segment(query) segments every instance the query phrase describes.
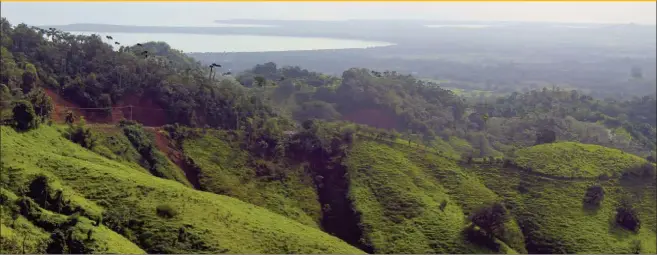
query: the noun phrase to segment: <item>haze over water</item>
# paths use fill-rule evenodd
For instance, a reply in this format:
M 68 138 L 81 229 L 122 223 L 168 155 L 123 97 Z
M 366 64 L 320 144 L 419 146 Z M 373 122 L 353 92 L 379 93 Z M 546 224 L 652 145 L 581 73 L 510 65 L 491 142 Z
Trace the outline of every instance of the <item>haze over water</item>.
M 170 45 L 172 48 L 181 50 L 184 52 L 256 52 L 279 51 L 308 50 L 341 49 L 378 47 L 383 46 L 388 46 L 393 44 L 383 42 L 339 39 L 303 37 L 273 36 L 239 35 L 213 35 L 191 34 L 161 33 L 118 33 L 67 31 L 73 34 L 83 34 L 85 35 L 96 34 L 100 35 L 103 40 L 113 45 L 113 41 L 119 42 L 123 45 L 132 45 L 152 41 L 163 41 Z M 114 40 L 111 42 L 104 36 L 111 36 Z

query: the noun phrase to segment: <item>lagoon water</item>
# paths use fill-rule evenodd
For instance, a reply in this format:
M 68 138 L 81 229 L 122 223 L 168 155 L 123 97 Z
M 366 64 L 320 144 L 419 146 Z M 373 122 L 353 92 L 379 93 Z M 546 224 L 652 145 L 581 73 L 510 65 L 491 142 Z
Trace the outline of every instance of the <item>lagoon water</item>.
M 342 49 L 357 48 L 364 48 L 386 46 L 392 45 L 391 43 L 371 41 L 351 40 L 327 38 L 296 37 L 280 36 L 235 35 L 182 34 L 170 33 L 116 33 L 94 32 L 66 31 L 75 34 L 82 34 L 86 35 L 97 34 L 101 36 L 103 40 L 113 45 L 114 43 L 109 41 L 105 36 L 111 36 L 115 41 L 119 42 L 123 45 L 133 45 L 137 43 L 142 43 L 150 41 L 163 41 L 169 44 L 173 48 L 186 52 L 253 52 L 282 51 L 305 50 Z
M 446 25 L 425 25 L 425 27 L 432 28 L 465 28 L 474 29 L 485 28 L 496 27 L 492 25 L 467 24 L 448 24 Z

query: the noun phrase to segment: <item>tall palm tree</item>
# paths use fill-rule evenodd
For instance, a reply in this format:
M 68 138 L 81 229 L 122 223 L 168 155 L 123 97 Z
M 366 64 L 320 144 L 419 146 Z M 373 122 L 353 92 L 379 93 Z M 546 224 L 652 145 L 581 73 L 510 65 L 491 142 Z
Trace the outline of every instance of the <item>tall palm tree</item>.
M 214 63 L 213 63 L 209 66 L 210 68 L 210 72 L 209 79 L 214 80 L 214 68 L 217 67 L 221 68 L 222 66 L 218 64 Z

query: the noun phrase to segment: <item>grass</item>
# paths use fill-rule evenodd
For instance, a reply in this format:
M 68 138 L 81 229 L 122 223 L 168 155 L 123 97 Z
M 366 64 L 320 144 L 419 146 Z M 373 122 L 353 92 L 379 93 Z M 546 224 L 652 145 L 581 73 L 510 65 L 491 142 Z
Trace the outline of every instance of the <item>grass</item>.
M 3 241 L 0 245 L 0 252 L 5 253 L 46 253 L 46 249 L 52 235 L 35 224 L 22 215 L 17 215 L 14 221 L 11 215 L 12 213 L 12 205 L 18 201 L 18 197 L 12 192 L 8 190 L 2 189 L 2 193 L 3 199 L 1 207 L 2 230 L 1 234 Z M 72 239 L 84 241 L 86 246 L 96 253 L 146 254 L 143 250 L 122 236 L 102 225 L 96 226 L 87 217 L 78 217 L 78 222 L 69 229 L 72 231 Z M 62 224 L 62 222 L 68 220 L 67 216 L 42 209 L 40 217 L 36 220 L 36 224 L 46 226 L 50 224 Z M 88 231 L 92 232 L 91 238 L 88 238 Z
M 288 164 L 284 161 L 273 162 L 255 158 L 240 148 L 238 144 L 229 142 L 225 132 L 214 130 L 199 138 L 185 140 L 184 149 L 186 155 L 193 159 L 194 163 L 199 166 L 201 170 L 200 179 L 201 187 L 206 190 L 215 193 L 228 195 L 249 203 L 264 207 L 307 225 L 319 228 L 319 222 L 321 218 L 321 209 L 312 180 L 309 175 L 305 174 L 302 166 Z
M 24 245 L 27 253 L 43 253 L 51 239 L 52 225 L 61 228 L 74 217 L 78 220 L 68 228 L 74 238 L 99 253 L 363 253 L 345 242 L 318 230 L 322 213 L 312 181 L 301 165 L 291 164 L 283 159 L 264 160 L 243 150 L 222 131 L 210 130 L 201 137 L 184 141 L 184 151 L 201 169 L 200 181 L 203 188 L 211 192 L 198 191 L 174 180 L 155 177 L 147 170 L 139 166 L 139 156 L 123 133 L 103 129 L 98 147 L 90 151 L 62 137 L 60 128 L 43 125 L 39 129 L 19 134 L 9 127 L 1 127 L 2 163 L 0 194 L 1 242 L 2 253 L 21 253 Z M 515 162 L 543 175 L 492 165 L 459 165 L 455 148 L 470 146 L 463 140 L 435 141 L 431 148 L 404 141 L 384 141 L 363 137 L 356 140 L 343 163 L 347 168 L 349 187 L 348 195 L 357 211 L 364 234 L 362 241 L 372 246 L 375 253 L 494 253 L 494 251 L 468 240 L 463 231 L 469 224 L 467 216 L 478 207 L 502 201 L 514 217 L 505 225 L 506 232 L 496 239 L 503 253 L 630 253 L 639 245 L 641 253 L 656 253 L 657 211 L 655 181 L 619 177 L 625 169 L 645 163 L 644 159 L 620 151 L 599 146 L 565 142 L 539 145 L 519 150 Z M 57 212 L 46 205 L 37 205 L 35 215 L 12 215 L 18 202 L 31 192 L 30 185 L 40 176 L 47 177 L 47 192 L 61 190 L 64 200 L 80 210 L 76 214 Z M 631 199 L 641 220 L 641 229 L 636 233 L 619 228 L 613 222 L 616 206 L 623 199 Z M 605 196 L 599 209 L 583 207 L 582 200 L 587 188 L 597 184 L 604 188 Z M 597 177 L 604 174 L 611 179 L 583 178 L 568 180 L 560 177 Z M 103 225 L 94 224 L 102 216 Z M 93 239 L 86 240 L 90 229 Z
M 372 245 L 376 253 L 491 253 L 492 251 L 472 243 L 465 239 L 462 231 L 467 225 L 464 207 L 459 196 L 449 195 L 467 190 L 470 183 L 456 184 L 459 189 L 451 190 L 438 181 L 433 170 L 417 162 L 413 155 L 419 155 L 418 151 L 400 146 L 394 148 L 372 141 L 359 141 L 353 148 L 346 163 L 349 170 L 350 184 L 350 196 L 354 203 L 355 208 L 361 215 L 366 241 Z M 452 161 L 436 156 L 437 167 L 455 167 Z M 488 200 L 497 196 L 480 185 Z M 463 195 L 474 200 L 480 200 L 477 196 Z M 502 252 L 516 252 L 509 248 Z M 442 210 L 440 205 L 445 202 L 446 206 Z M 478 202 L 466 202 L 466 204 L 474 204 Z
M 646 160 L 634 155 L 617 150 L 597 145 L 585 144 L 573 142 L 559 142 L 555 143 L 543 144 L 522 149 L 517 151 L 515 162 L 520 166 L 541 173 L 554 176 L 569 177 L 597 177 L 602 175 L 613 176 L 619 175 L 626 170 L 638 166 L 647 162 Z
M 149 172 L 140 166 L 139 163 L 141 159 L 141 155 L 137 151 L 132 145 L 128 139 L 123 133 L 122 130 L 114 125 L 90 125 L 94 134 L 97 139 L 97 144 L 93 149 L 93 151 L 100 155 L 104 156 L 108 158 L 136 168 L 142 168 L 145 172 Z
M 632 253 L 633 242 L 641 242 L 641 253 L 655 253 L 655 244 L 657 240 L 655 233 L 655 208 L 655 181 L 626 182 L 615 179 L 603 182 L 592 180 L 557 180 L 537 176 L 515 170 L 494 167 L 474 167 L 470 170 L 480 176 L 487 186 L 513 205 L 512 212 L 520 224 L 525 226 L 525 234 L 530 241 L 526 242 L 532 253 L 613 253 L 617 254 Z M 618 227 L 613 222 L 616 206 L 622 197 L 630 197 L 638 211 L 642 224 L 639 233 L 633 233 Z M 587 188 L 598 183 L 605 189 L 605 196 L 600 208 L 585 208 L 582 201 Z M 555 160 L 554 164 L 564 164 Z
M 85 216 L 93 218 L 102 212 L 104 224 L 145 251 L 151 253 L 198 253 L 202 252 L 217 253 L 361 253 L 363 252 L 332 236 L 268 210 L 233 198 L 195 190 L 175 181 L 155 177 L 142 171 L 98 155 L 66 140 L 55 128 L 46 126 L 24 133 L 18 133 L 4 125 L 1 129 L 3 187 L 18 195 L 36 175 L 47 175 L 54 189 L 62 189 L 65 196 L 71 198 L 73 204 L 81 208 Z M 157 215 L 156 210 L 164 201 L 178 213 L 172 218 L 164 218 Z M 97 237 L 108 236 L 104 243 L 118 250 L 121 245 L 118 236 L 108 232 Z M 127 222 L 113 216 L 119 215 L 131 220 Z

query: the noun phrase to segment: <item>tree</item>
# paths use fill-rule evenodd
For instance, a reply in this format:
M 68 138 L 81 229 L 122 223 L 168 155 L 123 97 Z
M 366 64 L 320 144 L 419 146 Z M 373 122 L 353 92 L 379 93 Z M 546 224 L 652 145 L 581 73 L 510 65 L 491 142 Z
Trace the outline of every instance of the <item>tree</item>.
M 51 98 L 47 95 L 43 89 L 39 88 L 33 90 L 27 94 L 27 97 L 32 104 L 35 112 L 41 119 L 42 122 L 49 119 L 54 109 L 54 105 Z
M 34 65 L 30 63 L 27 63 L 25 67 L 25 72 L 23 72 L 22 79 L 23 83 L 22 84 L 23 93 L 27 94 L 28 93 L 36 86 L 37 76 L 38 78 L 36 69 Z
M 631 204 L 627 199 L 623 199 L 619 205 L 616 210 L 616 223 L 620 226 L 626 229 L 631 231 L 638 232 L 640 225 L 640 220 L 636 211 Z
M 503 204 L 499 202 L 496 202 L 492 204 L 479 209 L 469 216 L 469 218 L 473 225 L 477 226 L 492 240 L 496 234 L 500 236 L 504 234 L 504 224 L 509 221 L 510 217 L 506 209 Z
M 547 143 L 551 143 L 556 141 L 556 133 L 553 131 L 549 129 L 543 129 L 542 131 L 538 132 L 536 137 L 536 141 L 535 145 L 537 145 Z
M 595 207 L 599 206 L 601 202 L 604 198 L 604 189 L 599 185 L 595 185 L 590 187 L 589 187 L 586 192 L 583 201 L 585 205 L 588 205 L 595 206 Z
M 29 102 L 24 100 L 20 100 L 15 102 L 12 110 L 13 114 L 13 119 L 16 129 L 22 131 L 33 129 L 38 127 L 37 115 L 34 111 L 32 104 Z

